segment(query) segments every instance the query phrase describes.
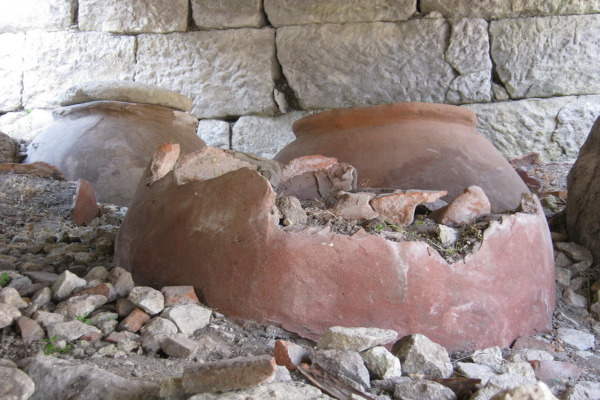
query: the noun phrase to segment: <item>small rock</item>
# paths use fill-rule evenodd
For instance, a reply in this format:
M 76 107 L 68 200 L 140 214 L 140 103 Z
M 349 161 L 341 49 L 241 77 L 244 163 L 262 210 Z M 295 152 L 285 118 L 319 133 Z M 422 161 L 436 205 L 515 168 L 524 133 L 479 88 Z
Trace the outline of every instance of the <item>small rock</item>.
M 312 353 L 310 357 L 313 363 L 319 365 L 326 370 L 354 388 L 361 391 L 370 388 L 370 381 L 369 372 L 365 366 L 361 356 L 357 351 L 333 349 L 331 350 L 318 350 Z
M 502 391 L 493 396 L 491 400 L 558 400 L 544 383 L 539 382 L 534 386 L 520 386 Z
M 5 366 L 0 366 L 0 382 L 3 382 L 0 386 L 0 398 L 8 400 L 26 400 L 32 397 L 35 390 L 35 384 L 27 374 L 19 369 Z
M 371 374 L 373 376 L 378 379 L 386 379 L 403 376 L 402 375 L 400 360 L 385 348 L 386 347 L 378 346 L 360 353 L 365 365 Z
M 380 195 L 371 200 L 370 204 L 375 211 L 381 216 L 395 225 L 403 227 L 413 222 L 414 218 L 415 208 L 420 204 L 432 202 L 446 195 L 448 191 L 409 190 L 396 193 Z
M 39 323 L 46 331 L 51 326 L 55 324 L 60 323 L 65 321 L 65 316 L 60 314 L 42 311 L 38 311 L 33 314 L 32 319 Z
M 219 361 L 202 363 L 186 367 L 182 377 L 182 385 L 185 392 L 191 394 L 207 392 L 224 391 L 249 388 L 257 386 L 264 382 L 268 381 L 274 375 L 276 366 L 274 358 L 267 356 L 251 356 L 249 357 L 237 358 Z
M 533 368 L 529 362 L 512 362 L 504 364 L 503 368 L 505 373 L 504 375 L 522 376 L 527 379 L 531 381 L 535 381 L 535 374 Z
M 314 386 L 300 382 L 293 381 L 291 382 L 282 382 L 262 384 L 253 388 L 222 393 L 205 393 L 192 396 L 187 400 L 247 400 L 254 399 L 285 400 L 330 400 L 332 397 L 327 396 Z
M 142 330 L 142 345 L 145 350 L 151 352 L 155 352 L 159 350 L 163 340 L 165 340 L 168 335 L 177 333 L 178 329 L 176 325 L 171 321 L 160 317 L 156 317 L 146 324 Z
M 567 257 L 563 252 L 557 251 L 556 250 L 555 263 L 555 267 L 560 268 L 565 268 L 573 264 L 572 260 Z
M 305 225 L 307 222 L 307 215 L 302 206 L 299 199 L 295 197 L 291 196 L 278 196 L 276 200 L 276 204 L 281 214 L 283 219 L 288 219 L 291 223 L 287 225 Z
M 84 295 L 101 295 L 107 298 L 109 303 L 115 300 L 117 296 L 117 293 L 113 285 L 109 283 L 102 283 L 97 285 L 77 292 L 71 296 L 74 297 Z
M 86 316 L 90 313 L 103 305 L 107 303 L 107 297 L 100 295 L 81 295 L 83 296 L 72 297 L 58 304 L 58 305 L 55 311 L 56 313 L 64 315 L 68 318 L 72 319 Z
M 409 381 L 403 382 L 395 385 L 394 394 L 394 399 L 408 399 L 431 400 L 456 400 L 457 398 L 455 393 L 450 389 L 436 382 L 426 380 L 418 381 L 414 381 Z
M 563 395 L 563 400 L 581 400 L 600 399 L 600 382 L 580 381 L 581 382 L 574 383 L 574 385 L 568 388 Z
M 0 303 L 0 329 L 7 327 L 13 324 L 18 317 L 21 316 L 21 312 L 17 308 L 13 306 L 8 304 Z
M 134 308 L 128 316 L 119 323 L 116 329 L 119 331 L 138 332 L 145 324 L 149 322 L 151 317 L 145 312 L 139 308 Z
M 56 336 L 58 340 L 64 340 L 70 342 L 80 338 L 85 335 L 95 334 L 100 335 L 102 331 L 95 327 L 76 320 L 72 321 L 62 322 L 51 325 L 47 328 L 48 336 L 50 339 Z
M 527 336 L 523 337 L 518 337 L 511 347 L 514 350 L 524 350 L 528 349 L 537 350 L 542 350 L 546 352 L 550 353 L 554 352 L 554 347 L 549 343 L 543 341 L 533 336 Z
M 33 282 L 38 283 L 42 283 L 48 285 L 53 285 L 58 278 L 57 274 L 45 271 L 26 271 L 28 272 L 23 272 L 23 276 L 24 275 L 30 278 Z
M 534 378 L 533 380 L 520 375 L 502 374 L 490 378 L 487 384 L 476 392 L 469 400 L 489 400 L 495 395 L 504 390 L 511 389 L 519 386 L 528 385 L 534 385 L 538 383 Z
M 336 215 L 349 220 L 367 220 L 376 218 L 380 215 L 369 205 L 370 201 L 375 197 L 375 193 L 364 192 L 354 193 L 345 192 L 341 191 L 341 192 L 336 193 L 336 204 L 329 210 Z
M 53 294 L 53 300 L 57 302 L 63 301 L 69 297 L 73 293 L 77 290 L 85 287 L 86 283 L 84 279 L 80 278 L 76 275 L 67 270 L 60 274 L 51 289 Z
M 570 284 L 572 273 L 571 271 L 565 268 L 555 268 L 555 278 L 558 283 L 564 287 L 568 287 Z
M 478 217 L 491 212 L 491 206 L 489 200 L 481 188 L 477 186 L 471 186 L 466 188 L 464 193 L 452 200 L 448 206 L 433 212 L 428 216 L 440 224 L 449 225 L 469 224 L 474 222 Z
M 51 290 L 48 286 L 37 291 L 33 297 L 32 298 L 32 303 L 34 306 L 41 307 L 49 303 L 51 300 L 52 295 Z
M 530 350 L 527 349 L 523 350 L 518 350 L 513 353 L 507 357 L 507 361 L 514 362 L 528 362 L 536 360 L 540 360 L 549 361 L 553 360 L 554 358 L 551 354 L 545 351 L 541 350 Z
M 197 342 L 193 340 L 189 339 L 184 335 L 180 334 L 173 334 L 167 336 L 162 342 L 160 347 L 162 351 L 170 357 L 179 358 L 190 359 L 194 357 L 197 351 L 199 346 Z
M 199 300 L 194 290 L 193 286 L 168 286 L 161 289 L 161 293 L 163 293 L 165 303 L 165 307 L 172 306 L 178 304 L 198 304 Z
M 575 278 L 574 278 L 570 280 L 569 289 L 570 289 L 576 292 L 583 288 L 587 283 L 588 279 L 580 276 Z
M 28 303 L 23 300 L 16 289 L 12 287 L 5 287 L 0 290 L 0 303 L 8 304 L 13 306 L 19 309 L 23 309 L 27 307 Z
M 104 340 L 108 343 L 118 344 L 120 342 L 126 340 L 138 340 L 139 336 L 133 333 L 125 331 L 120 331 L 122 332 L 112 332 L 108 335 L 106 336 Z
M 16 324 L 19 330 L 24 341 L 27 342 L 44 339 L 45 333 L 41 326 L 35 321 L 29 318 L 21 316 L 16 319 Z
M 115 320 L 112 320 L 108 321 L 102 321 L 95 324 L 96 327 L 101 330 L 103 336 L 105 337 L 115 331 L 117 327 L 118 323 L 119 322 Z
M 436 231 L 439 240 L 444 247 L 448 247 L 452 246 L 456 243 L 457 239 L 457 231 L 454 229 L 445 225 L 440 224 L 436 226 Z
M 109 273 L 105 266 L 98 266 L 93 268 L 85 275 L 85 280 L 88 282 L 95 280 L 103 281 L 103 282 L 108 280 L 109 278 Z
M 404 375 L 423 375 L 427 378 L 447 378 L 451 376 L 453 372 L 453 368 L 447 351 L 441 346 L 433 342 L 423 335 L 419 334 L 413 334 L 402 338 L 395 343 L 392 348 L 392 353 L 400 359 Z
M 137 286 L 132 289 L 127 298 L 133 303 L 149 314 L 154 315 L 160 313 L 164 308 L 164 297 L 161 292 L 152 288 L 143 286 Z
M 124 317 L 130 314 L 133 310 L 137 308 L 138 307 L 126 298 L 118 298 L 115 304 L 115 309 L 119 317 Z
M 499 347 L 493 347 L 481 350 L 477 350 L 473 353 L 471 357 L 476 364 L 484 365 L 488 367 L 497 372 L 502 372 L 502 362 L 503 360 L 502 353 Z
M 317 349 L 330 349 L 351 350 L 356 352 L 360 352 L 378 346 L 386 345 L 396 339 L 398 333 L 392 330 L 375 328 L 349 328 L 336 326 L 330 328 L 322 335 L 317 344 Z
M 551 360 L 553 361 L 532 361 L 531 364 L 537 379 L 549 385 L 555 384 L 562 379 L 570 379 L 577 380 L 584 370 L 571 363 Z
M 574 292 L 574 291 L 568 288 L 563 291 L 563 299 L 565 303 L 571 306 L 581 308 L 585 308 L 588 306 L 588 302 L 587 298 Z
M 557 331 L 557 338 L 561 340 L 565 344 L 579 350 L 588 350 L 594 347 L 595 340 L 595 336 L 591 334 L 573 329 L 567 328 L 559 328 Z
M 127 271 L 120 267 L 114 267 L 110 272 L 108 280 L 114 287 L 119 297 L 127 297 L 133 288 L 134 284 L 131 274 Z
M 99 237 L 96 242 L 96 252 L 97 256 L 102 257 L 107 257 L 113 255 L 114 251 L 114 247 L 115 243 L 114 238 L 108 237 Z
M 212 310 L 208 308 L 195 304 L 180 304 L 167 308 L 161 313 L 161 317 L 168 319 L 175 323 L 181 332 L 187 336 L 192 335 L 195 331 L 204 327 L 210 322 L 210 318 L 212 314 Z
M 302 363 L 306 363 L 310 361 L 309 352 L 302 347 L 292 342 L 281 340 L 276 340 L 274 347 L 274 354 L 277 365 L 284 366 L 291 371 L 296 370 L 298 365 Z
M 556 242 L 554 244 L 555 248 L 563 252 L 570 258 L 575 261 L 586 261 L 593 262 L 593 258 L 591 252 L 586 248 L 575 243 L 569 242 Z
M 488 382 L 490 378 L 498 374 L 491 368 L 489 366 L 472 363 L 458 362 L 457 365 L 457 369 L 461 374 L 467 378 L 476 379 L 480 379 L 483 386 Z

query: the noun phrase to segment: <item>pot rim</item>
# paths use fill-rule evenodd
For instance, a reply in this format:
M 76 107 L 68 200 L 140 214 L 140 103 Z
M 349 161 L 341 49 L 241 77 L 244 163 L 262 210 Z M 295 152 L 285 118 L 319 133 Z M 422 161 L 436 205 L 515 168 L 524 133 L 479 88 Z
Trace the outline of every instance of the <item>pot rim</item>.
M 296 136 L 356 128 L 361 128 L 385 125 L 407 120 L 430 120 L 448 123 L 460 124 L 473 129 L 477 127 L 477 118 L 475 112 L 467 108 L 451 105 L 435 103 L 413 102 L 403 102 L 353 108 L 346 108 L 330 110 L 307 116 L 295 121 L 292 127 L 293 131 Z

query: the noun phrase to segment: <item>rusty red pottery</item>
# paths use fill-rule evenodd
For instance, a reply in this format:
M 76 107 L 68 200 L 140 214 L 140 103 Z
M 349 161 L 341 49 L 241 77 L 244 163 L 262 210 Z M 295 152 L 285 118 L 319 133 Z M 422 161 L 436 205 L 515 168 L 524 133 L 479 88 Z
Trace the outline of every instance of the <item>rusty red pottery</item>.
M 493 213 L 516 208 L 523 192 L 530 191 L 500 152 L 476 129 L 477 119 L 475 113 L 468 109 L 450 105 L 427 103 L 396 103 L 367 107 L 332 110 L 304 117 L 294 123 L 293 129 L 296 139 L 280 151 L 273 159 L 285 163 L 297 157 L 317 154 L 336 158 L 357 168 L 360 187 L 390 187 L 402 189 L 448 190 L 448 195 L 442 199 L 449 201 L 462 194 L 465 188 L 474 185 L 482 187 L 490 201 Z

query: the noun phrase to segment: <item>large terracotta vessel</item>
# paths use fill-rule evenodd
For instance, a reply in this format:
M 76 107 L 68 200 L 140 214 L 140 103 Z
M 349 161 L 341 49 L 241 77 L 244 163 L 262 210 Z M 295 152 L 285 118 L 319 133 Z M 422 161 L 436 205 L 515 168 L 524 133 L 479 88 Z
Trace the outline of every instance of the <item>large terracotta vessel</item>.
M 276 155 L 275 160 L 285 163 L 299 156 L 320 154 L 333 157 L 357 167 L 360 187 L 390 187 L 405 189 L 447 190 L 449 194 L 443 199 L 448 201 L 463 193 L 466 187 L 476 185 L 483 188 L 491 203 L 493 213 L 516 208 L 523 192 L 528 192 L 527 187 L 502 155 L 476 128 L 477 121 L 475 113 L 471 110 L 455 106 L 429 103 L 398 103 L 359 108 L 332 110 L 305 117 L 295 122 L 292 128 L 297 138 Z

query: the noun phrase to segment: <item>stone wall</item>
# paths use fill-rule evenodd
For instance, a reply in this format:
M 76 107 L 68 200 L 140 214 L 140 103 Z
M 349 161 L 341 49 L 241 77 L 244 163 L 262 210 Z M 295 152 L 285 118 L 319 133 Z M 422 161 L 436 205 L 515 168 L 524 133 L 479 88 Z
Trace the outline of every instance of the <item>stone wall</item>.
M 0 107 L 0 130 L 18 137 L 30 138 L 51 119 L 46 111 L 56 106 L 58 95 L 74 84 L 90 80 L 128 80 L 154 84 L 189 95 L 194 101 L 193 114 L 201 120 L 198 134 L 210 144 L 251 152 L 270 157 L 293 138 L 291 123 L 301 117 L 317 110 L 406 101 L 422 101 L 463 105 L 478 112 L 480 129 L 508 158 L 537 150 L 545 160 L 575 157 L 600 109 L 600 0 L 419 0 L 0 0 Z

